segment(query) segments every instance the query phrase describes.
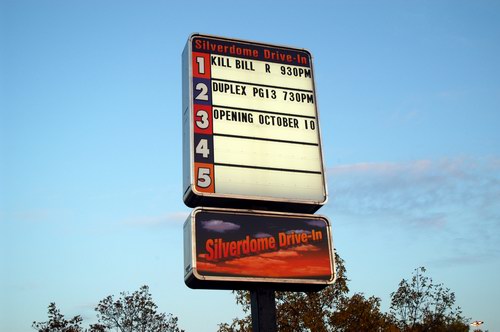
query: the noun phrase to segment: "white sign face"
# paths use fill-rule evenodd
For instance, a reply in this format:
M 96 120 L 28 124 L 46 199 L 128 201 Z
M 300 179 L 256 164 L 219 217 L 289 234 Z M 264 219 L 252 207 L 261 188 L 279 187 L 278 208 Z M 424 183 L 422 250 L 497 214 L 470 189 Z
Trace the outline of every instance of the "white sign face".
M 184 53 L 184 141 L 185 203 L 191 206 L 210 203 L 211 198 L 229 202 L 227 206 L 236 206 L 230 202 L 246 201 L 277 202 L 315 206 L 311 210 L 315 210 L 325 203 L 327 198 L 311 58 L 311 54 L 304 50 L 194 34 L 189 40 Z

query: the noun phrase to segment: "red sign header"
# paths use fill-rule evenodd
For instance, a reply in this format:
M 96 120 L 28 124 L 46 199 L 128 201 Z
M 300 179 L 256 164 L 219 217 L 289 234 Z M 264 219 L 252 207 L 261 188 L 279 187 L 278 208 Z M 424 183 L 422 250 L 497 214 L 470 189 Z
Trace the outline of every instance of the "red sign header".
M 218 38 L 214 39 L 207 37 L 194 37 L 192 43 L 192 47 L 193 51 L 198 52 L 222 55 L 238 57 L 265 61 L 269 62 L 284 63 L 292 65 L 310 67 L 310 55 L 306 50 L 302 50 L 274 47 L 252 43 L 253 44 L 248 44 L 231 40 L 226 40 Z

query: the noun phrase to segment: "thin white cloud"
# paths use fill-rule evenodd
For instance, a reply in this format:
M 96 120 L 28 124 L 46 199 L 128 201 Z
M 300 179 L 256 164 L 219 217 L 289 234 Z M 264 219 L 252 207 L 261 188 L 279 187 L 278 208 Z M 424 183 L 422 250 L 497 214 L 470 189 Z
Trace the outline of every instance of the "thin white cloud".
M 331 194 L 330 207 L 339 212 L 360 215 L 369 215 L 379 217 L 387 214 L 415 218 L 427 217 L 432 214 L 436 215 L 446 209 L 457 206 L 471 208 L 483 217 L 489 214 L 489 218 L 496 218 L 500 215 L 497 202 L 500 198 L 500 169 L 498 159 L 492 159 L 481 161 L 473 161 L 469 159 L 446 159 L 438 161 L 425 160 L 403 163 L 364 163 L 338 166 L 329 169 L 329 187 Z M 427 211 L 423 216 L 422 211 Z
M 326 225 L 324 221 L 320 220 L 310 220 L 312 221 L 307 221 L 308 224 L 315 227 L 320 227 L 324 228 L 325 226 Z
M 236 230 L 240 228 L 240 226 L 233 223 L 227 222 L 220 220 L 210 220 L 208 221 L 203 221 L 203 228 L 212 231 L 220 233 L 223 233 L 227 231 Z
M 31 210 L 8 211 L 0 211 L 0 222 L 12 222 L 35 223 L 45 223 L 51 220 L 51 218 L 57 217 L 68 214 L 62 210 L 34 209 Z
M 187 211 L 175 211 L 177 212 L 172 212 L 157 216 L 148 216 L 138 217 L 131 219 L 125 221 L 124 224 L 132 226 L 141 227 L 159 227 L 173 225 L 182 225 L 189 215 L 190 213 Z
M 286 234 L 293 234 L 291 233 L 300 234 L 304 233 L 306 234 L 310 234 L 311 232 L 307 230 L 297 229 L 295 230 L 290 230 L 286 231 Z
M 453 267 L 463 265 L 477 265 L 487 263 L 493 259 L 495 259 L 494 255 L 490 253 L 484 254 L 469 254 L 463 255 L 447 256 L 443 258 L 436 259 L 429 261 L 427 265 L 431 266 L 442 267 L 444 266 L 449 267 Z
M 467 260 L 461 256 L 446 258 L 447 262 L 468 262 L 477 261 L 473 257 L 489 252 L 500 257 L 498 246 L 500 242 L 500 158 L 494 158 L 475 160 L 467 158 L 436 160 L 421 160 L 399 163 L 363 163 L 337 166 L 329 169 L 329 183 L 330 199 L 327 209 L 332 211 L 331 215 L 337 222 L 342 218 L 364 226 L 375 224 L 379 227 L 387 229 L 399 229 L 413 236 L 433 237 L 438 241 L 446 241 L 452 249 L 463 248 L 464 243 L 475 243 L 467 254 Z
M 396 111 L 392 113 L 389 119 L 392 124 L 398 125 L 413 122 L 416 120 L 420 117 L 421 117 L 421 112 L 414 109 L 409 109 L 411 110 L 406 110 Z
M 265 238 L 272 237 L 272 235 L 267 233 L 261 232 L 257 233 L 254 236 L 254 238 Z

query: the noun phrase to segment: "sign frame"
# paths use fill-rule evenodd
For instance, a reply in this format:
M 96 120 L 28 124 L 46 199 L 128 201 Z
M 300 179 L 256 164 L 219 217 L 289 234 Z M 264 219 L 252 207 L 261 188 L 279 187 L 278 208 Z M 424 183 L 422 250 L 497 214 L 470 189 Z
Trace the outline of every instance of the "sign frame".
M 183 52 L 182 60 L 183 102 L 182 106 L 183 116 L 183 199 L 188 207 L 206 206 L 217 207 L 221 206 L 235 208 L 248 209 L 286 211 L 304 213 L 313 213 L 326 203 L 328 198 L 327 185 L 321 141 L 321 135 L 314 77 L 314 72 L 311 53 L 307 50 L 285 46 L 255 42 L 237 39 L 232 39 L 210 35 L 194 33 L 189 37 Z M 322 192 L 321 198 L 317 199 L 298 197 L 280 197 L 240 193 L 223 193 L 202 191 L 196 188 L 195 182 L 200 178 L 205 178 L 207 173 L 213 174 L 215 165 L 196 163 L 200 165 L 204 165 L 204 167 L 195 166 L 195 143 L 193 83 L 193 41 L 197 38 L 219 41 L 221 43 L 232 43 L 236 45 L 247 45 L 251 47 L 267 48 L 284 52 L 293 52 L 308 55 L 309 68 L 311 73 L 312 93 L 314 100 L 314 112 L 317 129 L 318 153 L 321 180 Z M 208 58 L 213 54 L 207 53 Z M 198 173 L 198 178 L 194 175 Z
M 187 286 L 194 289 L 244 289 L 248 290 L 263 289 L 268 289 L 292 291 L 318 291 L 334 283 L 337 276 L 333 241 L 330 221 L 327 217 L 320 215 L 251 210 L 199 207 L 193 210 L 184 223 L 184 279 Z M 202 249 L 198 252 L 197 243 L 197 228 L 201 229 L 201 225 L 197 224 L 197 216 L 200 212 L 215 215 L 226 215 L 236 218 L 249 217 L 253 219 L 262 218 L 258 223 L 267 223 L 273 218 L 284 224 L 293 223 L 293 219 L 301 222 L 305 220 L 309 222 L 324 222 L 325 238 L 327 249 L 322 254 L 329 253 L 328 262 L 330 270 L 329 279 L 323 279 L 308 277 L 293 277 L 253 276 L 220 275 L 208 273 L 198 266 L 198 255 Z M 263 231 L 260 227 L 258 231 Z M 280 249 L 273 252 L 282 251 Z M 238 255 L 237 259 L 242 258 Z

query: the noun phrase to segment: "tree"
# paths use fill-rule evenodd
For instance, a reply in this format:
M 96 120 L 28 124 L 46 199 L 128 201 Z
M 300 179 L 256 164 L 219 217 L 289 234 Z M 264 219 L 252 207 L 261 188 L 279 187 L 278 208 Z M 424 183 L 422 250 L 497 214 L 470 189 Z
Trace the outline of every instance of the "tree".
M 343 259 L 336 253 L 335 255 L 336 265 L 336 274 L 337 278 L 334 284 L 325 288 L 324 290 L 317 292 L 277 292 L 276 296 L 277 300 L 277 323 L 280 330 L 285 331 L 327 331 L 330 322 L 329 318 L 345 298 L 349 290 L 347 285 L 348 281 L 345 267 Z
M 280 331 L 331 331 L 340 332 L 363 331 L 394 332 L 464 332 L 468 331 L 467 319 L 463 317 L 460 307 L 454 307 L 455 299 L 455 294 L 441 284 L 434 284 L 432 279 L 422 274 L 426 271 L 424 267 L 417 268 L 410 282 L 404 279 L 400 283 L 396 292 L 391 293 L 391 305 L 389 314 L 383 313 L 380 309 L 380 299 L 373 296 L 366 298 L 361 292 L 348 297 L 347 278 L 343 260 L 336 254 L 338 280 L 334 284 L 317 293 L 291 292 L 276 292 L 277 325 Z M 231 324 L 223 323 L 219 324 L 219 332 L 251 331 L 250 301 L 249 292 L 236 291 L 236 303 L 242 306 L 246 316 L 242 319 L 234 319 Z
M 317 332 L 330 331 L 343 331 L 347 332 L 354 331 L 370 330 L 391 331 L 383 328 L 390 325 L 388 317 L 380 313 L 379 306 L 380 300 L 373 297 L 366 300 L 362 294 L 356 294 L 351 298 L 347 297 L 348 292 L 346 270 L 342 259 L 336 254 L 337 279 L 334 284 L 318 292 L 275 292 L 278 331 L 313 331 Z M 246 316 L 242 319 L 234 319 L 231 324 L 223 323 L 219 324 L 219 332 L 234 332 L 239 331 L 244 332 L 251 331 L 250 300 L 249 292 L 241 291 L 236 291 L 236 303 L 242 306 Z M 367 329 L 359 328 L 366 325 Z M 345 311 L 345 315 L 340 314 Z
M 409 331 L 413 332 L 422 331 L 468 331 L 468 326 L 467 321 L 462 315 L 460 307 L 454 307 L 455 299 L 455 294 L 441 284 L 434 284 L 432 278 L 425 276 L 426 268 L 420 267 L 415 270 L 410 282 L 404 279 L 400 283 L 396 292 L 391 293 L 391 302 L 390 313 L 401 331 Z
M 98 314 L 98 323 L 91 326 L 91 331 L 104 331 L 114 329 L 123 332 L 180 332 L 178 325 L 178 318 L 171 315 L 173 314 L 157 313 L 157 305 L 153 302 L 151 294 L 149 292 L 149 287 L 145 285 L 130 295 L 125 292 L 121 292 L 122 297 L 114 301 L 113 296 L 109 296 L 100 301 L 95 309 Z
M 237 332 L 235 331 L 244 332 L 252 332 L 252 322 L 250 312 L 251 312 L 250 301 L 250 293 L 247 291 L 240 291 L 234 291 L 236 304 L 242 306 L 242 310 L 246 315 L 243 319 L 234 318 L 232 324 L 225 323 L 221 323 L 217 326 L 219 326 L 218 332 Z
M 362 294 L 358 293 L 351 296 L 353 297 L 343 299 L 337 309 L 330 317 L 330 325 L 333 329 L 333 331 L 351 332 L 364 331 L 378 331 L 395 332 L 400 331 L 392 321 L 391 317 L 385 314 L 380 311 L 380 298 L 372 296 L 367 299 Z
M 48 308 L 49 321 L 45 322 L 33 322 L 32 327 L 39 332 L 106 332 L 110 331 L 131 332 L 184 332 L 178 328 L 178 318 L 168 314 L 157 312 L 157 305 L 153 302 L 148 286 L 143 286 L 138 290 L 131 294 L 124 292 L 121 293 L 121 297 L 115 301 L 111 295 L 101 300 L 95 309 L 97 313 L 98 323 L 91 325 L 89 329 L 85 330 L 81 327 L 82 319 L 80 316 L 76 316 L 67 321 L 56 307 L 55 303 L 51 303 Z
M 46 322 L 38 322 L 34 321 L 32 324 L 32 327 L 39 332 L 84 332 L 81 326 L 82 320 L 80 315 L 75 316 L 69 320 L 65 319 L 63 314 L 61 314 L 59 309 L 57 309 L 56 304 L 53 302 L 48 305 L 48 316 L 49 320 Z

